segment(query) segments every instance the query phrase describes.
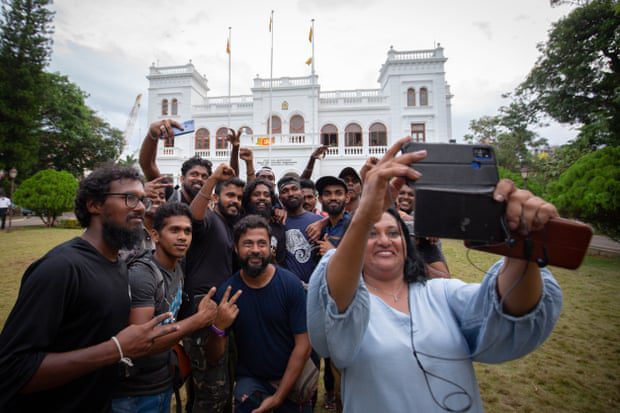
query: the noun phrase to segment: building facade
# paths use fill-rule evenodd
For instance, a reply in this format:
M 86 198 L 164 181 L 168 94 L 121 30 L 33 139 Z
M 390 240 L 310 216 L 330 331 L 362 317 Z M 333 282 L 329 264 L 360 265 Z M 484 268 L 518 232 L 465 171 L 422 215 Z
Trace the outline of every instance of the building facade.
M 182 135 L 161 143 L 158 148 L 157 163 L 162 173 L 178 177 L 181 165 L 186 159 L 196 155 L 210 159 L 216 167 L 220 162 L 229 162 L 230 150 L 225 138 L 227 126 L 236 129 L 244 128 L 240 146 L 252 148 L 256 170 L 265 165 L 272 166 L 278 178 L 288 172 L 302 172 L 312 151 L 322 144 L 329 145 L 326 157 L 315 164 L 313 179 L 325 175 L 337 175 L 342 168 L 349 166 L 359 169 L 369 156 L 381 157 L 392 142 L 410 134 L 416 141 L 435 142 L 448 142 L 451 138 L 451 93 L 445 78 L 444 66 L 446 61 L 442 47 L 428 50 L 406 51 L 399 52 L 390 47 L 378 78 L 379 89 L 321 91 L 317 75 L 268 79 L 255 78 L 250 95 L 210 97 L 207 79 L 199 74 L 191 62 L 187 65 L 168 67 L 150 67 L 148 97 L 148 123 L 169 117 L 182 122 L 194 118 L 196 130 L 193 134 Z M 241 177 L 245 176 L 245 164 L 240 161 Z

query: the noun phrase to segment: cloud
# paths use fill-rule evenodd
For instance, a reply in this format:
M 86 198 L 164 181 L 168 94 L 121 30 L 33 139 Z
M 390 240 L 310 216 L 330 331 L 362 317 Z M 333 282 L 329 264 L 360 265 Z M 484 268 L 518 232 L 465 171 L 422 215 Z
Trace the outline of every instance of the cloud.
M 337 9 L 350 8 L 358 10 L 367 8 L 374 4 L 381 3 L 377 0 L 298 0 L 297 4 L 300 10 L 304 11 L 313 10 L 319 10 L 328 11 Z
M 492 33 L 489 22 L 479 21 L 474 21 L 476 22 L 472 22 L 472 25 L 480 30 L 485 36 L 488 40 L 492 40 Z

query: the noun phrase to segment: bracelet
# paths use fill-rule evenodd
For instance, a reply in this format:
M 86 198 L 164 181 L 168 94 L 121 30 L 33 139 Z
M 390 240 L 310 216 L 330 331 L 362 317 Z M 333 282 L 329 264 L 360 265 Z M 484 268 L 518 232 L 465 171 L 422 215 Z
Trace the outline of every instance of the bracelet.
M 200 191 L 196 194 L 204 198 L 209 201 L 211 200 L 211 197 L 201 192 L 203 191 Z
M 221 337 L 226 337 L 227 334 L 225 330 L 222 330 L 217 327 L 213 324 L 209 327 L 210 329 L 210 330 L 218 336 Z
M 119 363 L 122 363 L 130 367 L 134 366 L 132 361 L 129 357 L 125 357 L 122 350 L 120 343 L 116 337 L 112 335 L 111 339 L 115 344 L 117 348 L 120 355 L 120 358 Z

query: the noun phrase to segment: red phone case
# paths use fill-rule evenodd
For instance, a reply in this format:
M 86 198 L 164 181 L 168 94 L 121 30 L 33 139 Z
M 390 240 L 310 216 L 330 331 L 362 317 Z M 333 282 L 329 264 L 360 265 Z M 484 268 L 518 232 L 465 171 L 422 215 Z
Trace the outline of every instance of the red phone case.
M 529 260 L 534 261 L 543 260 L 547 264 L 569 269 L 576 269 L 580 266 L 587 251 L 593 233 L 591 227 L 585 224 L 562 218 L 554 218 L 549 221 L 542 230 L 531 233 L 529 237 L 531 244 L 531 252 Z M 505 256 L 524 259 L 526 254 L 526 237 L 516 233 L 510 233 L 515 243 L 510 247 L 507 242 L 495 244 L 483 244 L 470 241 L 464 241 L 466 247 Z

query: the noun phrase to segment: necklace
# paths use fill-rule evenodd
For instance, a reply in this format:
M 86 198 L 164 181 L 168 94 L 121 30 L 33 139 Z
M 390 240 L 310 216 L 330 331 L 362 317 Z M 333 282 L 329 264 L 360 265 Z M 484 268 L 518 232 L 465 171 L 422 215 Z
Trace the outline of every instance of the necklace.
M 391 293 L 384 290 L 369 283 L 365 280 L 366 285 L 383 294 L 389 295 L 393 298 L 394 302 L 398 302 L 400 300 L 401 296 L 400 292 L 401 292 L 402 288 L 405 283 L 401 283 L 399 287 Z

